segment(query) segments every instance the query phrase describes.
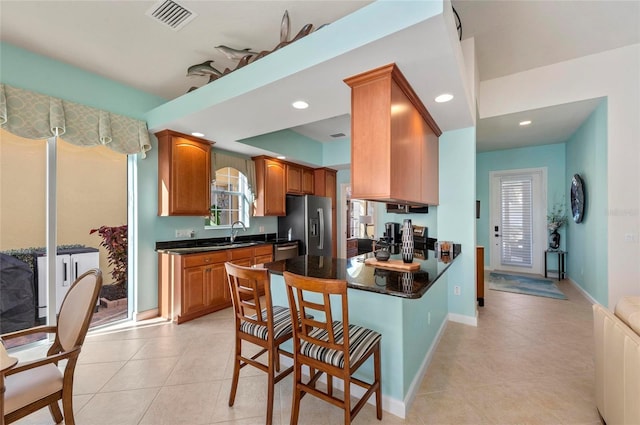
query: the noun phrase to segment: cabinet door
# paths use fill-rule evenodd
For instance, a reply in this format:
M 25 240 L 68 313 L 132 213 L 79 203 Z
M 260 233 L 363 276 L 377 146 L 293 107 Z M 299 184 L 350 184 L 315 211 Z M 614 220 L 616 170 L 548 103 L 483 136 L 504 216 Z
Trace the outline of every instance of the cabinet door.
M 182 316 L 197 312 L 204 309 L 208 305 L 207 295 L 211 272 L 211 266 L 202 266 L 198 267 L 185 268 L 183 272 L 182 302 L 181 309 Z
M 88 253 L 71 254 L 71 267 L 72 279 L 74 282 L 77 278 L 90 269 L 99 268 L 99 252 L 86 252 Z
M 209 214 L 210 202 L 210 183 L 211 165 L 210 156 L 211 146 L 210 142 L 168 130 L 156 134 L 159 144 L 158 163 L 159 182 L 158 195 L 158 215 L 205 216 Z
M 256 256 L 253 261 L 253 265 L 267 263 L 272 261 L 272 255 L 270 254 L 268 255 L 266 255 Z
M 314 194 L 314 170 L 306 168 L 302 168 L 302 192 L 305 194 Z
M 337 180 L 336 175 L 336 171 L 331 169 L 325 168 L 320 169 L 316 169 L 314 179 L 314 194 L 318 196 L 329 197 L 332 201 L 332 208 L 336 208 L 336 192 L 337 194 L 336 184 Z
M 302 194 L 302 171 L 300 167 L 290 164 L 286 164 L 286 193 L 293 194 Z
M 276 216 L 286 216 L 285 179 L 285 168 L 283 164 L 270 160 L 266 160 L 265 173 L 265 197 L 264 201 L 265 205 L 265 215 Z
M 208 289 L 209 293 L 208 300 L 209 305 L 214 307 L 226 304 L 231 300 L 226 274 L 225 266 L 223 262 L 222 263 L 214 264 L 210 267 L 210 280 L 208 283 Z
M 332 202 L 332 208 L 336 208 L 337 203 L 336 194 L 337 190 L 336 189 L 336 172 L 327 171 L 326 176 L 326 195 L 324 196 L 331 198 Z
M 56 256 L 56 268 L 57 272 L 55 284 L 56 314 L 59 312 L 62 302 L 73 281 L 71 273 L 71 256 L 65 254 Z M 46 256 L 41 256 L 37 258 L 38 276 L 38 318 L 46 317 L 46 309 L 48 305 L 47 292 L 47 277 Z

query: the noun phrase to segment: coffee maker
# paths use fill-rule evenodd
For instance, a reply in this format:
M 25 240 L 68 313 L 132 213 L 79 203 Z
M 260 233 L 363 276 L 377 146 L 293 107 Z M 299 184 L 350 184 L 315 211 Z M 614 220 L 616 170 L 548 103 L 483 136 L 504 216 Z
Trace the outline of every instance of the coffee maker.
M 400 251 L 401 242 L 401 238 L 400 223 L 391 222 L 387 222 L 385 225 L 385 229 L 383 237 L 376 243 L 381 247 L 386 249 L 392 254 L 398 254 Z
M 386 222 L 385 225 L 384 239 L 390 244 L 392 245 L 401 243 L 401 227 L 400 223 L 392 222 Z

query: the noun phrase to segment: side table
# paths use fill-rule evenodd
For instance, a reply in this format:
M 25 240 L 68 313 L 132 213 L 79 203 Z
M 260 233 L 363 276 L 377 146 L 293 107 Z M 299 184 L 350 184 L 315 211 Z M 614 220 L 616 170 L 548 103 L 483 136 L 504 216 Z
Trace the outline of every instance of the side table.
M 544 250 L 544 258 L 545 278 L 549 277 L 548 276 L 548 272 L 551 271 L 553 272 L 557 270 L 548 270 L 548 254 L 558 254 L 558 269 L 557 271 L 559 280 L 562 280 L 566 278 L 565 257 L 567 253 L 566 251 L 558 250 Z

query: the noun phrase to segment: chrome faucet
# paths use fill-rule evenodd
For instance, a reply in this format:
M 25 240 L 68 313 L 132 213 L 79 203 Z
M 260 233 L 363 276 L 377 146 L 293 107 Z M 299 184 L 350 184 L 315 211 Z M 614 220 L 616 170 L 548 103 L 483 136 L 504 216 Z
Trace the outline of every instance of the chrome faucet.
M 245 232 L 247 229 L 244 223 L 243 222 L 238 220 L 239 221 L 236 221 L 232 224 L 231 229 L 230 240 L 233 244 L 237 235 L 238 229 L 234 229 L 234 227 L 236 224 L 240 224 Z

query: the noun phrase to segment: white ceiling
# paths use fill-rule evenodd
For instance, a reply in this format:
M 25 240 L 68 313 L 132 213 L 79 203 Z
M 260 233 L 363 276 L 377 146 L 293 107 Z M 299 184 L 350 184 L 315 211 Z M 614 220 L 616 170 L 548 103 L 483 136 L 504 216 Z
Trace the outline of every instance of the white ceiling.
M 292 38 L 304 24 L 312 23 L 314 27 L 333 22 L 367 5 L 370 1 L 180 1 L 182 5 L 199 15 L 184 28 L 176 32 L 161 25 L 144 14 L 156 1 L 14 1 L 0 0 L 0 40 L 73 65 L 168 99 L 179 97 L 191 87 L 205 85 L 206 77 L 186 77 L 188 66 L 208 60 L 214 60 L 214 66 L 221 70 L 236 65 L 213 47 L 222 44 L 241 49 L 270 50 L 279 42 L 281 20 L 285 9 L 289 12 Z M 633 43 L 640 43 L 640 1 L 521 1 L 453 0 L 461 19 L 463 38 L 474 36 L 480 77 L 485 80 Z M 579 103 L 530 112 L 536 117 L 526 133 L 513 131 L 505 122 L 516 117 L 507 116 L 479 120 L 478 125 L 478 150 L 489 150 L 535 143 L 555 143 L 577 127 L 594 106 L 593 102 Z M 304 117 L 273 111 L 280 124 L 244 118 L 239 134 L 224 134 L 222 138 L 247 137 L 288 127 L 319 141 L 335 140 L 327 135 L 342 132 L 349 135 L 348 108 L 343 97 L 347 92 L 343 88 L 333 97 L 327 91 L 322 112 L 306 112 Z M 393 40 L 381 40 L 379 46 L 394 50 L 413 50 L 415 55 L 424 55 L 431 42 L 427 37 L 419 44 L 406 46 L 392 43 L 408 43 L 401 36 Z M 412 83 L 425 72 L 424 61 L 408 59 L 395 55 L 381 55 L 381 60 L 398 58 L 405 63 L 402 69 Z M 436 110 L 434 116 L 443 129 L 450 128 L 455 120 Z M 430 111 L 434 108 L 425 97 L 435 89 L 424 83 L 417 91 Z M 312 70 L 295 81 L 306 86 L 313 84 L 315 76 Z M 309 126 L 304 124 L 330 119 L 326 122 Z M 244 107 L 236 102 L 235 106 L 241 112 Z M 566 123 L 555 129 L 554 123 Z M 206 122 L 204 113 L 199 120 Z M 187 119 L 184 124 L 195 125 Z

